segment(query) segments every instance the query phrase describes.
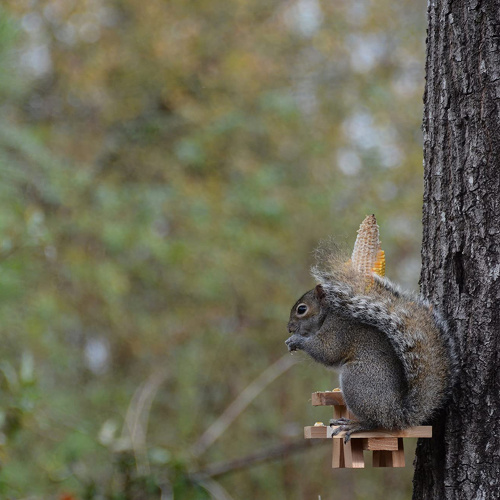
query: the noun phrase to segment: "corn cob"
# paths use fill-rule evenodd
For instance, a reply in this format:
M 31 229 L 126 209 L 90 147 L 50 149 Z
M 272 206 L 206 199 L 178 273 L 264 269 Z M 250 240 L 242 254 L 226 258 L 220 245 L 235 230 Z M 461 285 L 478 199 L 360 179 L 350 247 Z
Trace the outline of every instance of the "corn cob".
M 367 216 L 361 224 L 358 233 L 351 258 L 351 262 L 356 270 L 367 278 L 367 289 L 373 284 L 373 279 L 372 272 L 381 276 L 385 276 L 385 253 L 381 248 L 381 244 L 379 238 L 379 228 L 376 222 L 376 217 L 372 214 Z

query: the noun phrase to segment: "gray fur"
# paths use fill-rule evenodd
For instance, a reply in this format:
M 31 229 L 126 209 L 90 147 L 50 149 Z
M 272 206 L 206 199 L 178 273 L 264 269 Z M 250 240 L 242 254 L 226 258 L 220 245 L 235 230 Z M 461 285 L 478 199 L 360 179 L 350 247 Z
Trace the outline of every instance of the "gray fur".
M 366 278 L 361 277 L 349 267 L 322 269 L 317 266 L 311 270 L 319 285 L 301 297 L 292 309 L 288 326 L 291 336 L 286 342 L 290 350 L 301 349 L 311 355 L 316 361 L 339 370 L 341 385 L 348 408 L 359 420 L 341 424 L 342 430 L 347 430 L 347 440 L 352 432 L 380 427 L 399 429 L 422 424 L 430 419 L 436 410 L 442 407 L 454 382 L 457 366 L 454 343 L 445 321 L 429 303 L 416 295 L 402 290 L 389 280 L 374 275 L 374 283 L 366 289 Z M 308 314 L 298 316 L 297 307 L 301 304 L 307 304 Z

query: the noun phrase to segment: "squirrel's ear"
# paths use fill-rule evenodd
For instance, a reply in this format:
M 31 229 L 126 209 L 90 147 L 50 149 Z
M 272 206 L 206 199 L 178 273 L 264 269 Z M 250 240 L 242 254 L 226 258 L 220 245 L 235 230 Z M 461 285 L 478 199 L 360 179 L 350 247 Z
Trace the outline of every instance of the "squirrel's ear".
M 315 294 L 318 300 L 321 301 L 323 300 L 326 294 L 323 288 L 319 283 L 315 288 Z

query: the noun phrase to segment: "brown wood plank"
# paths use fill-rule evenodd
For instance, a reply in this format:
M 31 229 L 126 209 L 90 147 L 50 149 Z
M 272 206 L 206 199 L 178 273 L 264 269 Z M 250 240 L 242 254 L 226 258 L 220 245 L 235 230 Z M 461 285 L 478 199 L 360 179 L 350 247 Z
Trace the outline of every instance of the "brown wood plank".
M 380 450 L 391 451 L 398 451 L 398 438 L 366 438 L 366 446 L 364 449 L 372 451 Z
M 364 468 L 365 466 L 363 452 L 363 444 L 362 440 L 356 439 L 352 439 L 346 444 L 344 444 L 344 448 L 345 468 Z
M 333 439 L 332 460 L 332 468 L 345 468 L 344 451 L 344 444 L 342 440 Z
M 405 460 L 404 449 L 403 438 L 398 438 L 398 449 L 399 450 L 392 452 L 392 467 L 405 467 Z
M 307 426 L 305 427 L 304 428 L 304 437 L 305 439 L 309 439 L 328 438 L 327 432 L 329 427 L 325 426 Z
M 312 393 L 311 401 L 313 406 L 324 406 L 341 405 L 345 405 L 342 392 L 340 391 L 330 391 L 326 392 L 318 392 Z
M 342 405 L 335 405 L 334 408 L 334 414 L 333 418 L 336 419 L 342 418 L 343 417 L 348 418 L 348 411 L 346 406 Z
M 432 437 L 432 426 L 418 426 L 407 429 L 391 431 L 382 429 L 380 430 L 358 432 L 352 435 L 350 439 L 369 438 L 428 438 Z M 328 426 L 306 426 L 304 429 L 304 435 L 306 439 L 319 438 L 328 438 Z M 334 439 L 341 439 L 345 434 L 344 430 L 334 437 Z
M 405 467 L 405 460 L 404 451 L 403 438 L 398 438 L 398 449 L 395 451 L 385 451 L 381 450 L 377 451 L 373 451 L 373 467 Z

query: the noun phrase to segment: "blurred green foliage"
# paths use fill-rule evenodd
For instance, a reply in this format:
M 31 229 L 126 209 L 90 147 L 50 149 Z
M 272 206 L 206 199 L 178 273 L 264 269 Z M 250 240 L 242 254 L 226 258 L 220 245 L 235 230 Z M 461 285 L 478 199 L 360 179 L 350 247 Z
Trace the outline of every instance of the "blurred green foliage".
M 328 409 L 309 407 L 310 392 L 335 387 L 334 376 L 305 358 L 261 391 L 212 446 L 196 453 L 201 435 L 243 390 L 286 352 L 284 344 L 289 307 L 312 283 L 308 271 L 317 242 L 331 235 L 351 247 L 359 223 L 367 213 L 377 213 L 388 260 L 388 276 L 416 289 L 419 264 L 421 185 L 421 98 L 423 83 L 424 7 L 408 0 L 288 1 L 85 0 L 7 0 L 0 9 L 0 299 L 0 388 L 0 495 L 4 498 L 116 499 L 169 498 L 344 498 L 409 498 L 411 470 L 330 471 L 328 445 L 203 481 L 192 474 L 215 462 L 229 461 L 268 447 L 300 439 L 302 426 L 330 418 Z

